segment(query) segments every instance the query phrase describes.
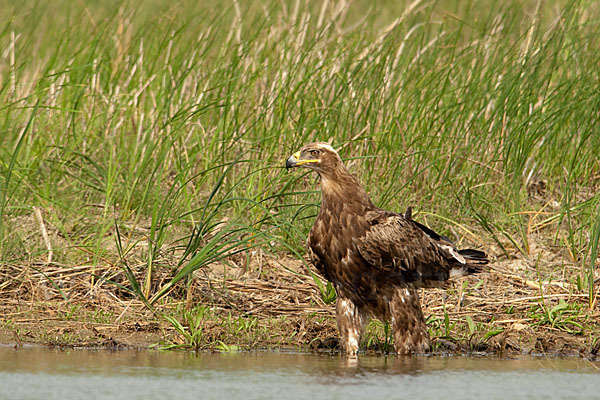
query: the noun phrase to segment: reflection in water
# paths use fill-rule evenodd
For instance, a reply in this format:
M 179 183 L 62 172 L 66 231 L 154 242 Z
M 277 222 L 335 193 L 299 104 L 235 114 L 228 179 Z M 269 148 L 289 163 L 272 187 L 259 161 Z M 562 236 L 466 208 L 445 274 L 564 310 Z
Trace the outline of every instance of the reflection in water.
M 0 399 L 24 398 L 65 399 L 91 398 L 178 398 L 227 399 L 277 398 L 346 399 L 372 397 L 435 399 L 452 397 L 461 398 L 575 398 L 579 400 L 597 398 L 597 389 L 600 384 L 599 364 L 579 359 L 557 359 L 525 358 L 514 360 L 503 360 L 491 357 L 391 357 L 364 356 L 349 358 L 338 355 L 274 352 L 228 353 L 203 353 L 144 351 L 57 350 L 35 347 L 16 350 L 9 347 L 0 347 Z
M 407 357 L 385 356 L 350 357 L 338 356 L 339 362 L 333 371 L 335 375 L 345 376 L 364 375 L 368 373 L 405 374 L 413 374 L 426 369 L 430 359 L 423 357 Z

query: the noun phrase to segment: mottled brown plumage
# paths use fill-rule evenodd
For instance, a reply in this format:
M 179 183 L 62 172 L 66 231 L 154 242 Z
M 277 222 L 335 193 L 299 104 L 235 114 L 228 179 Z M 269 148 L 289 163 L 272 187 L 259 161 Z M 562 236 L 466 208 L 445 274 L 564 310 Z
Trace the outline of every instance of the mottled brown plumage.
M 364 326 L 370 317 L 391 321 L 396 352 L 403 354 L 426 351 L 429 347 L 429 338 L 416 289 L 442 286 L 448 279 L 478 272 L 487 261 L 485 253 L 475 250 L 457 250 L 451 241 L 412 219 L 411 207 L 403 214 L 386 211 L 375 206 L 364 189 L 346 168 L 336 151 L 327 143 L 318 142 L 306 146 L 287 159 L 286 168 L 303 167 L 313 169 L 321 176 L 322 204 L 318 215 L 308 237 L 308 250 L 311 261 L 323 276 L 333 284 L 337 294 L 336 313 L 343 351 L 356 355 Z

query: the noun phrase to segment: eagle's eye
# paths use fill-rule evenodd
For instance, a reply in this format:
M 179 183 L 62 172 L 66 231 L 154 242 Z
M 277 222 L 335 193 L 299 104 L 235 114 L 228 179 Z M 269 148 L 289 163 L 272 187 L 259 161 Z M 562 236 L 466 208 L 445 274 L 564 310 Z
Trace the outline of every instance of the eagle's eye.
M 320 152 L 319 150 L 312 150 L 311 149 L 310 154 L 315 157 L 319 156 Z

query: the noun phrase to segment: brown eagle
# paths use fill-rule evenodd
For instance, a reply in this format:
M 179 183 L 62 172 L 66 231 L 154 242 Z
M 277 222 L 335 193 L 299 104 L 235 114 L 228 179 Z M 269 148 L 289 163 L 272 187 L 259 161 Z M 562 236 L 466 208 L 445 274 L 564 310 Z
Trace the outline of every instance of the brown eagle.
M 395 349 L 400 355 L 429 350 L 430 341 L 420 304 L 417 288 L 441 287 L 449 279 L 479 272 L 488 261 L 484 252 L 472 249 L 458 250 L 451 241 L 412 219 L 410 207 L 404 214 L 387 211 L 376 207 L 355 177 L 349 173 L 337 152 L 328 143 L 318 142 L 307 145 L 287 159 L 286 168 L 302 167 L 312 169 L 320 175 L 322 191 L 322 204 L 318 215 L 309 235 L 307 245 L 311 261 L 323 276 L 333 284 L 337 295 L 336 313 L 342 348 L 347 353 L 353 355 L 357 354 L 362 333 L 368 318 L 372 317 L 391 322 Z

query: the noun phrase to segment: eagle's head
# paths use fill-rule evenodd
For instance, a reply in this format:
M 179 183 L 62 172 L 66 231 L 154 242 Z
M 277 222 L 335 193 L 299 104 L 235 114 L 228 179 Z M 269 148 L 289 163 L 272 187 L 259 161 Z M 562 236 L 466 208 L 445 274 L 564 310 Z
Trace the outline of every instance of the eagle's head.
M 351 203 L 356 204 L 359 206 L 356 210 L 365 210 L 374 207 L 366 192 L 356 179 L 346 168 L 341 158 L 332 146 L 325 142 L 317 142 L 306 145 L 287 159 L 286 164 L 287 169 L 298 167 L 302 167 L 311 169 L 318 173 L 321 178 L 321 187 L 323 195 L 322 209 L 326 209 L 333 204 L 338 204 L 343 203 L 347 205 Z
M 325 142 L 316 142 L 307 145 L 289 157 L 286 162 L 286 169 L 301 167 L 309 168 L 316 171 L 321 175 L 334 172 L 343 165 L 341 158 L 331 145 Z

